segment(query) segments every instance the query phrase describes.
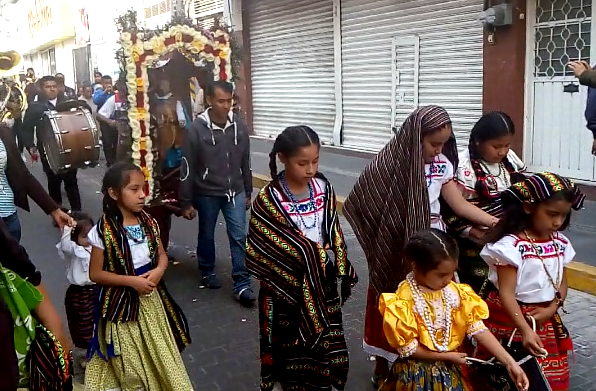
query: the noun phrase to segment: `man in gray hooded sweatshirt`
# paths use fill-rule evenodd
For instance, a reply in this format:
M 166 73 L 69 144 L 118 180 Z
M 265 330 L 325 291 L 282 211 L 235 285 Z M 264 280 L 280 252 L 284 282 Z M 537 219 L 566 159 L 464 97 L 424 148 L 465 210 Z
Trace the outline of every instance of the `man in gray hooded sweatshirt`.
M 245 306 L 254 305 L 255 298 L 251 285 L 250 277 L 245 266 L 246 222 L 246 211 L 250 206 L 252 190 L 252 176 L 250 164 L 250 148 L 249 133 L 245 124 L 231 112 L 233 91 L 233 85 L 224 81 L 216 81 L 207 86 L 205 94 L 209 108 L 194 121 L 187 133 L 182 149 L 181 184 L 179 198 L 185 219 L 193 219 L 197 210 L 199 219 L 199 227 L 197 253 L 202 279 L 201 287 L 218 289 L 222 286 L 215 273 L 215 230 L 219 213 L 223 214 L 230 243 L 235 299 Z

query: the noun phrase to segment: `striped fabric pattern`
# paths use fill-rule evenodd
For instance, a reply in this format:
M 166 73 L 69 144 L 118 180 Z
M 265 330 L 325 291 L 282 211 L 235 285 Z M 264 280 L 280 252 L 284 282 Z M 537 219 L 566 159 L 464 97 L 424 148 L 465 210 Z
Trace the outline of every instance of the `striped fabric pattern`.
M 426 183 L 421 145 L 422 138 L 432 131 L 452 124 L 449 115 L 443 108 L 436 106 L 426 106 L 416 110 L 407 118 L 398 132 L 365 169 L 344 204 L 344 214 L 353 228 L 367 258 L 370 282 L 377 295 L 384 292 L 394 292 L 410 270 L 410 265 L 405 263 L 400 254 L 409 237 L 418 231 L 430 228 L 430 212 L 429 197 Z M 457 150 L 454 134 L 443 147 L 443 153 L 457 168 Z
M 193 76 L 190 80 L 189 84 L 190 90 L 190 94 L 192 102 L 194 103 L 196 98 L 196 78 L 194 77 Z
M 97 300 L 98 287 L 94 285 L 82 286 L 74 285 L 70 285 L 66 291 L 65 300 L 65 308 L 69 330 L 75 347 L 82 349 L 87 349 L 93 337 L 95 308 Z
M 306 238 L 291 220 L 274 191 L 274 185 L 270 184 L 261 190 L 252 207 L 246 250 L 246 266 L 251 274 L 266 284 L 281 297 L 297 308 L 301 313 L 300 330 L 301 338 L 306 345 L 311 347 L 316 345 L 322 333 L 329 329 L 330 323 L 326 306 L 326 292 L 325 269 L 329 259 L 325 250 L 321 245 Z M 355 283 L 357 279 L 355 271 L 347 258 L 346 248 L 337 213 L 335 193 L 326 179 L 327 186 L 326 195 L 325 216 L 322 229 L 325 245 L 329 245 L 334 254 L 337 277 L 349 279 Z
M 105 270 L 121 275 L 135 276 L 135 270 L 131 252 L 124 227 L 109 216 L 104 215 L 98 224 L 98 230 L 102 236 L 104 244 Z M 115 323 L 120 322 L 137 321 L 139 312 L 139 295 L 137 291 L 129 287 L 101 286 L 99 294 L 99 313 L 102 319 Z M 185 316 L 181 309 L 175 302 L 167 290 L 163 279 L 157 286 L 156 290 L 161 298 L 178 347 L 182 351 L 191 342 L 189 326 Z M 152 261 L 152 268 L 157 265 L 157 259 L 158 249 L 161 243 L 158 223 L 144 211 L 137 215 L 138 220 L 145 234 Z M 97 327 L 95 328 L 90 356 L 100 347 L 96 345 Z

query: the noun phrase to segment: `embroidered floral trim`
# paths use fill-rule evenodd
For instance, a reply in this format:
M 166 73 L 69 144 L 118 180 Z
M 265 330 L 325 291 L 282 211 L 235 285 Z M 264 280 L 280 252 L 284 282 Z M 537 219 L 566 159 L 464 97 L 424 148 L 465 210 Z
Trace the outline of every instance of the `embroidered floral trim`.
M 469 326 L 467 330 L 467 334 L 470 338 L 475 336 L 476 335 L 485 331 L 488 330 L 483 321 L 481 320 L 476 322 Z
M 405 346 L 401 348 L 397 348 L 397 352 L 400 358 L 405 358 L 409 357 L 414 354 L 419 344 L 419 343 L 417 339 L 413 339 L 412 341 Z
M 147 69 L 163 55 L 177 50 L 182 54 L 191 53 L 199 56 L 201 60 L 213 64 L 213 72 L 214 80 L 231 80 L 232 76 L 230 38 L 227 32 L 220 30 L 215 31 L 211 36 L 205 33 L 184 25 L 176 25 L 159 35 L 148 38 L 141 32 L 136 33 L 125 31 L 120 36 L 120 44 L 124 53 L 124 57 L 128 95 L 127 99 L 130 106 L 128 114 L 129 124 L 132 130 L 132 161 L 141 168 L 145 176 L 145 184 L 146 204 L 155 198 L 154 168 L 157 158 L 153 152 L 153 142 L 150 132 L 150 112 L 148 92 L 149 82 Z

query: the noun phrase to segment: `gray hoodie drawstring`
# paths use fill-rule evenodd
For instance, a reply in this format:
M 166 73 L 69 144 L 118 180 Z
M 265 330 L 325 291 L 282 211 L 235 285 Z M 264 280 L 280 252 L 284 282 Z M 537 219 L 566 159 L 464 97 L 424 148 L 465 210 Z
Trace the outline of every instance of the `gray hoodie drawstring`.
M 234 145 L 238 145 L 237 142 L 237 124 L 234 120 Z

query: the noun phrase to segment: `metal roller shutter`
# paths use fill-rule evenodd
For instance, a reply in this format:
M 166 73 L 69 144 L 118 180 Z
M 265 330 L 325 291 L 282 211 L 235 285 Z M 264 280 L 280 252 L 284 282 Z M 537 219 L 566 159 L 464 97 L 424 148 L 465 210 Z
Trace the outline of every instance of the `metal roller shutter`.
M 251 70 L 253 98 L 253 125 L 255 134 L 263 136 L 274 137 L 287 126 L 303 124 L 312 127 L 326 144 L 330 142 L 334 125 L 335 113 L 333 25 L 333 0 L 251 0 L 249 4 Z
M 384 0 L 342 0 L 342 73 L 343 95 L 343 145 L 350 148 L 378 151 L 391 138 L 391 126 L 399 127 L 410 112 L 417 106 L 436 104 L 447 109 L 452 119 L 460 148 L 467 145 L 470 129 L 482 113 L 483 63 L 483 28 L 477 17 L 483 8 L 483 2 L 478 0 L 414 0 L 406 1 Z

